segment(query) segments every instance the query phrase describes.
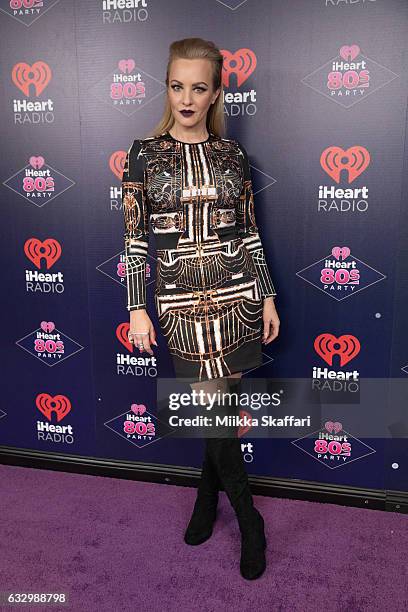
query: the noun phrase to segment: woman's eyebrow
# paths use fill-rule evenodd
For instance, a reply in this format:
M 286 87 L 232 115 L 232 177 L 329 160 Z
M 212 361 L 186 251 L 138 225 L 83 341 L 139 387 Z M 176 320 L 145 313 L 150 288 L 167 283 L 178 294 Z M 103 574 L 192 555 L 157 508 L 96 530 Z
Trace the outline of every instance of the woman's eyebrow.
M 193 86 L 196 85 L 202 84 L 207 85 L 207 83 L 203 81 L 195 83 L 193 83 Z M 182 84 L 182 82 L 176 79 L 175 79 L 170 80 L 173 82 L 174 81 L 178 83 Z

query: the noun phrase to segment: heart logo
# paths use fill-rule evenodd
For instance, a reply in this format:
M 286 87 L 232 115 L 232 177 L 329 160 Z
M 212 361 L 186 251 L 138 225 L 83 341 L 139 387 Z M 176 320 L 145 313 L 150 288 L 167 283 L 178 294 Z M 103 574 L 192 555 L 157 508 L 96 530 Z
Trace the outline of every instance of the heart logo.
M 340 184 L 341 174 L 341 170 L 347 170 L 348 183 L 352 183 L 359 175 L 363 173 L 370 163 L 370 154 L 366 148 L 358 145 L 355 145 L 345 150 L 340 147 L 334 146 L 327 147 L 322 153 L 320 159 L 320 163 L 323 170 L 334 180 Z
M 71 408 L 71 403 L 69 399 L 63 395 L 58 395 L 52 396 L 46 393 L 40 393 L 36 398 L 36 406 L 45 417 L 51 422 L 52 412 L 56 413 L 57 421 L 59 422 L 70 412 Z
M 354 60 L 360 53 L 360 49 L 358 45 L 354 44 L 349 46 L 345 45 L 341 47 L 339 53 L 342 58 L 346 61 L 350 62 Z
M 62 250 L 60 243 L 56 240 L 51 238 L 41 241 L 36 238 L 28 238 L 24 244 L 24 252 L 27 257 L 37 268 L 41 269 L 41 262 L 44 258 L 46 262 L 46 270 L 50 269 L 61 256 Z
M 142 404 L 132 404 L 131 407 L 132 412 L 133 412 L 137 415 L 143 415 L 146 411 L 146 406 Z
M 226 49 L 221 50 L 223 57 L 223 66 L 222 70 L 223 84 L 226 88 L 230 86 L 230 78 L 231 74 L 236 74 L 237 87 L 240 87 L 250 76 L 255 70 L 257 63 L 257 59 L 255 53 L 250 49 L 246 48 L 242 48 L 232 53 Z
M 123 323 L 119 324 L 116 330 L 116 336 L 117 338 L 129 352 L 133 352 L 134 346 L 133 344 L 129 342 L 128 335 L 130 329 L 130 325 L 127 321 Z
M 29 159 L 29 164 L 35 169 L 41 169 L 45 162 L 44 158 L 41 156 L 31 156 Z
M 111 156 L 109 161 L 109 165 L 110 169 L 115 175 L 119 180 L 122 180 L 123 172 L 127 153 L 124 151 L 115 151 Z
M 333 365 L 333 359 L 334 355 L 340 355 L 340 365 L 341 367 L 345 365 L 350 361 L 360 352 L 361 346 L 359 340 L 354 336 L 350 334 L 337 337 L 328 333 L 323 333 L 316 337 L 314 344 L 314 349 L 322 358 L 327 363 L 331 366 Z
M 135 61 L 132 59 L 123 59 L 118 62 L 118 66 L 121 71 L 125 74 L 131 74 L 133 71 L 135 67 Z
M 344 261 L 350 255 L 351 251 L 348 247 L 339 247 L 337 246 L 332 248 L 331 252 L 334 257 L 338 260 L 340 260 L 340 258 Z
M 16 64 L 12 70 L 12 81 L 28 98 L 29 96 L 30 85 L 34 85 L 35 92 L 35 96 L 39 96 L 47 86 L 49 84 L 52 75 L 50 67 L 44 61 L 37 61 L 31 66 L 23 62 Z
M 55 324 L 52 322 L 41 321 L 41 329 L 46 333 L 51 333 L 55 328 Z
M 339 422 L 337 422 L 327 421 L 324 426 L 326 430 L 330 433 L 334 432 L 335 433 L 339 433 L 342 429 L 342 424 Z

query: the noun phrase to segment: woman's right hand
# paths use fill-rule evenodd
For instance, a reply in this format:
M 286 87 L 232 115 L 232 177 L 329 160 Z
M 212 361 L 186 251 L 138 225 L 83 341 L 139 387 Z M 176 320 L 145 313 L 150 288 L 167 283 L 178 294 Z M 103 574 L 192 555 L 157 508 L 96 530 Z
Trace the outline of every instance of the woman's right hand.
M 148 352 L 151 355 L 153 355 L 153 351 L 150 344 L 157 346 L 155 329 L 145 309 L 137 309 L 130 312 L 130 327 L 129 332 L 132 336 L 133 343 L 140 353 L 144 351 Z M 139 348 L 138 344 L 143 342 L 144 348 Z M 147 333 L 141 333 L 139 332 L 149 332 Z

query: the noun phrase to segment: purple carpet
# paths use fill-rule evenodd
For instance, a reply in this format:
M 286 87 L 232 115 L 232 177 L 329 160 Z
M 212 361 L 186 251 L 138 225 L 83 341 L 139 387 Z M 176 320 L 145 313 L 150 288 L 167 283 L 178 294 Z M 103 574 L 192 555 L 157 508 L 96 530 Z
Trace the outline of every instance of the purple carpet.
M 52 606 L 20 606 L 18 610 L 72 610 L 76 612 L 178 611 L 311 612 L 322 608 L 325 612 L 408 611 L 408 517 L 404 515 L 332 505 L 254 496 L 255 503 L 265 518 L 267 542 L 267 569 L 262 577 L 252 582 L 244 580 L 239 573 L 240 536 L 237 521 L 224 491 L 220 496 L 219 513 L 213 536 L 201 546 L 191 547 L 184 543 L 183 534 L 195 500 L 196 489 L 9 466 L 0 466 L 1 498 L 0 591 L 68 592 L 70 603 L 65 608 Z

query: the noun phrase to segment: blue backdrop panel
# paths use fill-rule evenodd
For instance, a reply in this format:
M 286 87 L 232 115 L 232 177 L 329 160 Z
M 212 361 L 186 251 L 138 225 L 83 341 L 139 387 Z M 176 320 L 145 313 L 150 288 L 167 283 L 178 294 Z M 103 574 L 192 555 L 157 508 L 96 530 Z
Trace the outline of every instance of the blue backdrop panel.
M 123 223 L 120 182 L 125 154 L 135 138 L 144 138 L 162 115 L 165 97 L 165 70 L 170 42 L 192 35 L 215 41 L 225 55 L 224 107 L 228 120 L 228 137 L 240 139 L 249 153 L 261 237 L 277 292 L 276 306 L 282 323 L 278 339 L 264 348 L 264 366 L 244 374 L 249 378 L 300 378 L 312 385 L 316 372 L 332 399 L 317 430 L 304 437 L 289 439 L 254 439 L 249 432 L 242 437 L 244 456 L 253 474 L 407 491 L 408 443 L 401 435 L 405 426 L 393 399 L 378 398 L 376 405 L 338 403 L 331 373 L 353 380 L 357 389 L 363 379 L 405 380 L 408 374 L 406 303 L 408 298 L 407 169 L 406 148 L 408 4 L 403 0 L 352 3 L 299 0 L 283 3 L 264 0 L 192 2 L 185 0 L 134 2 L 134 9 L 122 9 L 119 2 L 44 1 L 39 8 L 27 0 L 0 6 L 1 27 L 2 182 L 3 310 L 3 399 L 0 411 L 0 444 L 21 448 L 187 466 L 201 465 L 200 442 L 157 435 L 157 379 L 174 377 L 171 360 L 157 320 L 153 298 L 156 268 L 155 247 L 152 237 L 148 258 L 148 308 L 159 339 L 153 355 L 138 356 L 126 340 L 129 318 L 125 305 Z M 384 437 L 361 436 L 359 424 L 371 422 L 384 429 Z M 146 432 L 136 436 L 135 417 L 144 405 Z

